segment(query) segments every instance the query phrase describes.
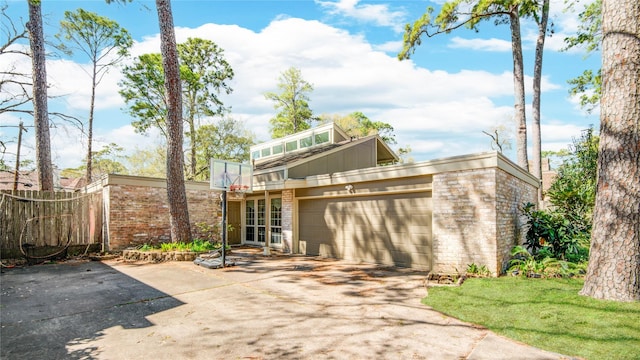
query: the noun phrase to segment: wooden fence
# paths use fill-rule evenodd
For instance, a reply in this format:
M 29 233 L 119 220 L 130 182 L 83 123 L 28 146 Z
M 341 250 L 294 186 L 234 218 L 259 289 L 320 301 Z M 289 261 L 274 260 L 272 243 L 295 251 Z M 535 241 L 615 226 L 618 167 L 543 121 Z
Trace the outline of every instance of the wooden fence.
M 101 192 L 87 194 L 62 192 L 46 192 L 27 190 L 18 191 L 0 191 L 0 257 L 5 258 L 20 256 L 39 258 L 44 258 L 66 250 L 68 248 L 102 243 L 103 211 Z

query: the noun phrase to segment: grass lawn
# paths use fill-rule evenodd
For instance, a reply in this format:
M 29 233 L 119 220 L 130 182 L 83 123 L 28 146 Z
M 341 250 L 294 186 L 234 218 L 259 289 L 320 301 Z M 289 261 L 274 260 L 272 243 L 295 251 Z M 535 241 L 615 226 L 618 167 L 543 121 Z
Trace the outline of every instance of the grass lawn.
M 423 303 L 443 313 L 471 323 L 482 325 L 497 333 L 539 348 L 567 355 L 583 357 L 590 360 L 597 359 L 640 359 L 640 302 L 632 303 L 622 303 L 597 300 L 577 295 L 584 282 L 580 279 L 529 279 L 517 277 L 503 277 L 499 278 L 469 278 L 459 287 L 439 287 L 429 288 L 429 295 L 423 299 Z

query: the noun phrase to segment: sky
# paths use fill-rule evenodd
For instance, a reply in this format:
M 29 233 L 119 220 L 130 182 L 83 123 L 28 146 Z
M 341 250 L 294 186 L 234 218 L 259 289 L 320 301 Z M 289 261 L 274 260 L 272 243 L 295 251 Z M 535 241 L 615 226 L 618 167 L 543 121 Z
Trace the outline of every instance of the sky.
M 231 115 L 255 134 L 258 142 L 269 140 L 269 119 L 275 115 L 273 103 L 264 97 L 264 92 L 277 91 L 278 76 L 289 67 L 296 67 L 313 87 L 309 103 L 314 114 L 348 114 L 359 110 L 372 120 L 385 122 L 393 126 L 398 144 L 392 148 L 409 146 L 412 150 L 409 156 L 416 162 L 491 150 L 491 140 L 484 132 L 502 126 L 514 145 L 504 153 L 515 162 L 512 60 L 509 26 L 483 22 L 478 32 L 462 29 L 432 38 L 424 38 L 410 60 L 399 61 L 396 56 L 401 49 L 405 23 L 411 23 L 422 15 L 429 5 L 438 10 L 444 1 L 348 0 L 173 0 L 172 5 L 177 42 L 183 42 L 190 37 L 209 38 L 221 47 L 235 74 L 230 84 L 234 92 L 219 97 L 231 110 Z M 578 99 L 569 95 L 567 80 L 581 74 L 584 69 L 600 67 L 599 53 L 588 56 L 580 49 L 562 53 L 563 39 L 577 30 L 577 14 L 584 6 L 580 4 L 568 12 L 564 0 L 551 0 L 550 20 L 553 24 L 554 35 L 547 38 L 544 57 L 541 102 L 542 150 L 559 150 L 565 148 L 589 126 L 599 127 L 598 109 L 589 114 L 580 108 Z M 107 5 L 104 0 L 77 1 L 43 0 L 44 32 L 48 40 L 53 41 L 64 12 L 83 8 L 116 21 L 131 33 L 135 42 L 130 51 L 132 56 L 160 52 L 159 30 L 155 2 L 135 0 L 131 3 Z M 127 152 L 156 147 L 161 141 L 157 130 L 145 135 L 135 133 L 124 102 L 118 92 L 121 75 L 118 68 L 112 68 L 97 88 L 96 110 L 94 124 L 94 150 L 115 142 Z M 50 96 L 49 109 L 87 119 L 90 100 L 90 78 L 86 73 L 88 60 L 78 55 L 70 57 L 55 54 L 50 47 L 47 69 Z M 86 138 L 75 127 L 52 117 L 51 139 L 52 161 L 58 169 L 79 167 L 85 157 Z M 529 156 L 531 159 L 531 103 L 533 63 L 537 26 L 530 20 L 523 20 L 522 29 L 526 82 Z M 8 146 L 3 160 L 11 167 L 15 161 L 18 124 L 33 125 L 33 118 L 24 114 L 0 113 L 0 139 Z M 6 12 L 16 25 L 24 24 L 28 17 L 26 1 L 0 1 L 8 6 Z M 1 55 L 0 67 L 31 71 L 30 59 Z M 23 135 L 22 159 L 35 159 L 35 143 L 33 127 Z

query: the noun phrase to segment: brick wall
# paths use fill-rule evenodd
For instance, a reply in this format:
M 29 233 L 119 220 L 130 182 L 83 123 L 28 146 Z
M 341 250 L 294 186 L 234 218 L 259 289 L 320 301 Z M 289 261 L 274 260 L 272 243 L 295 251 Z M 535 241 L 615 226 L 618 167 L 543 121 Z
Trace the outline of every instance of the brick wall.
M 294 202 L 294 190 L 284 190 L 282 193 L 282 225 L 283 247 L 282 251 L 288 253 L 292 252 L 293 247 L 293 224 Z
M 536 203 L 537 199 L 537 188 L 513 176 L 502 170 L 497 170 L 496 179 L 497 177 L 496 190 L 497 194 L 496 201 L 496 210 L 497 214 L 496 225 L 498 239 L 496 253 L 496 268 L 502 272 L 507 269 L 511 250 L 515 245 L 522 244 L 524 239 L 524 227 L 525 221 L 522 215 L 521 209 L 524 204 L 528 202 Z
M 167 191 L 164 182 L 151 181 L 147 184 L 117 184 L 117 179 L 103 187 L 103 193 L 108 204 L 106 208 L 108 221 L 107 234 L 108 249 L 117 250 L 144 244 L 157 244 L 171 241 L 170 237 L 169 212 L 167 200 Z M 219 193 L 199 186 L 200 189 L 195 189 L 188 186 L 186 192 L 193 238 L 206 238 L 195 224 L 204 222 L 212 226 L 220 224 L 220 206 Z
M 468 264 L 472 263 L 489 266 L 495 259 L 496 238 L 495 229 L 491 224 L 495 222 L 495 169 L 478 169 L 474 170 L 441 173 L 433 175 L 433 271 L 437 273 L 456 273 L 465 271 Z
M 512 247 L 521 241 L 521 233 L 522 225 L 519 219 L 519 209 L 522 203 L 535 200 L 537 192 L 535 187 L 498 168 L 479 169 L 439 173 L 433 176 L 433 271 L 439 273 L 455 273 L 464 272 L 469 264 L 474 263 L 479 266 L 485 265 L 492 273 L 497 274 L 502 272 Z

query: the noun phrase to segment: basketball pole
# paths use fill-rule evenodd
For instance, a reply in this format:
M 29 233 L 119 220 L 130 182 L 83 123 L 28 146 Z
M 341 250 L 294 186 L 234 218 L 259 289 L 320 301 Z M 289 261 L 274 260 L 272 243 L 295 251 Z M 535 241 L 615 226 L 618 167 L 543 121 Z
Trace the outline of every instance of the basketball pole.
M 223 190 L 221 195 L 222 209 L 222 251 L 221 255 L 222 263 L 222 268 L 224 268 L 226 264 L 226 254 L 227 232 L 227 189 Z

